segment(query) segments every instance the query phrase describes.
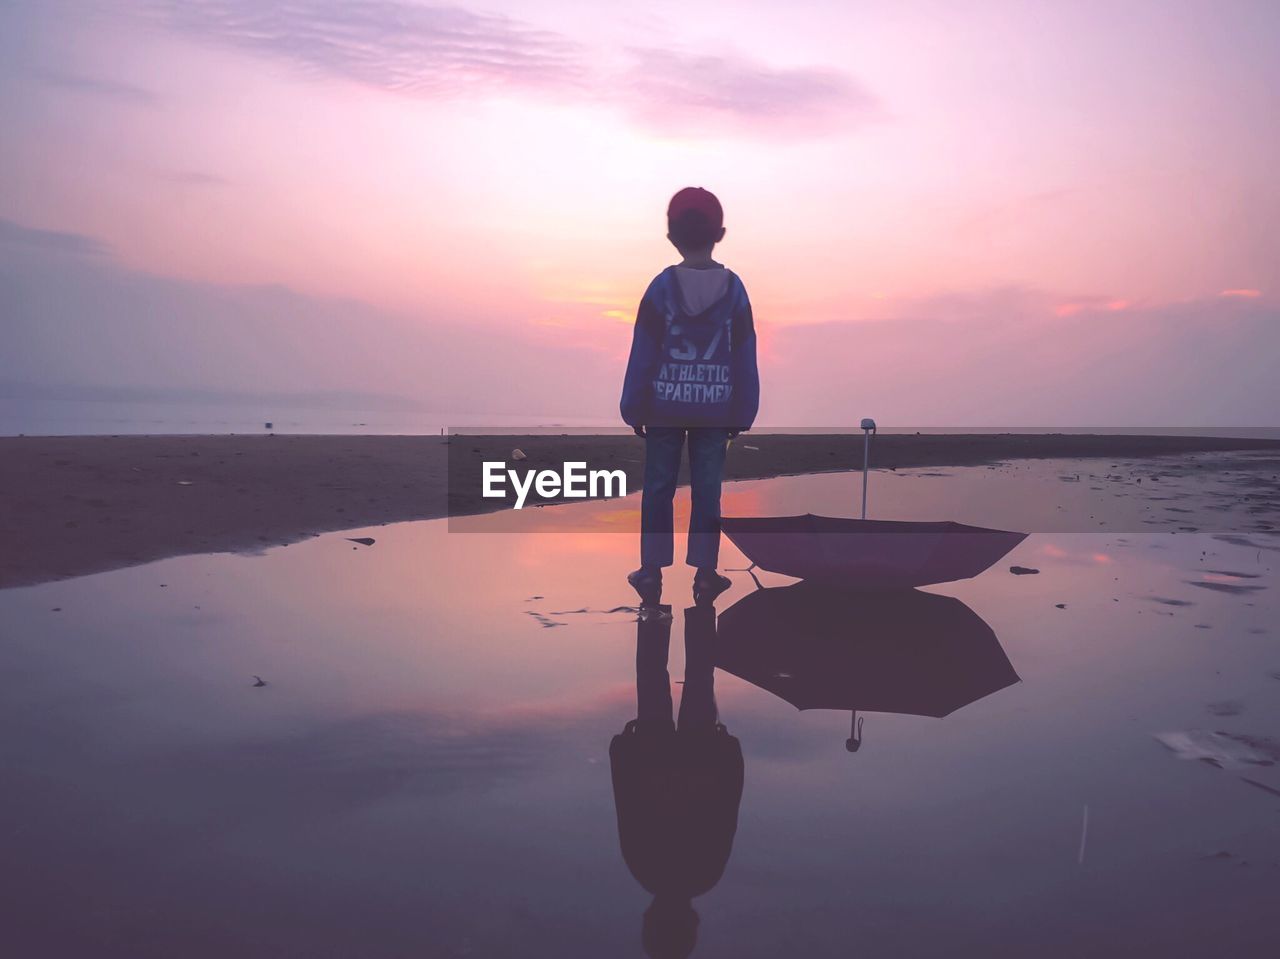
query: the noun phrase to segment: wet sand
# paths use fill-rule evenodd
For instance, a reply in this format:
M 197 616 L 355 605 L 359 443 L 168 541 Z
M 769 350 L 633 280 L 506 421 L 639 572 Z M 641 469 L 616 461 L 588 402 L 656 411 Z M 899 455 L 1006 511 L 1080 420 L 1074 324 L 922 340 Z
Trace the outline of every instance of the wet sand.
M 629 490 L 639 489 L 644 447 L 638 437 L 622 435 L 457 436 L 448 442 L 437 436 L 226 436 L 0 437 L 0 588 L 40 583 L 192 553 L 255 551 L 296 542 L 328 531 L 500 509 L 505 503 L 480 497 L 480 462 L 506 459 L 517 446 L 529 456 L 524 466 L 548 469 L 570 460 L 627 472 Z M 917 435 L 882 434 L 875 439 L 873 464 L 879 468 L 974 465 L 1018 458 L 1141 457 L 1228 450 L 1280 450 L 1276 441 L 1186 437 L 1047 434 Z M 749 433 L 736 440 L 728 457 L 727 478 L 736 480 L 859 468 L 863 443 L 859 435 L 809 435 Z
M 1032 532 L 1006 559 L 978 577 L 915 595 L 887 621 L 881 606 L 812 594 L 795 606 L 785 576 L 734 574 L 708 637 L 707 609 L 690 607 L 692 569 L 674 566 L 665 578 L 671 620 L 639 622 L 624 575 L 635 562 L 633 535 L 529 536 L 526 532 L 459 535 L 443 520 L 343 531 L 257 556 L 189 556 L 0 594 L 0 821 L 6 824 L 0 919 L 13 956 L 92 956 L 96 959 L 403 959 L 405 956 L 638 957 L 653 894 L 645 883 L 664 875 L 698 877 L 696 957 L 847 959 L 848 956 L 1256 956 L 1274 952 L 1276 879 L 1280 878 L 1280 532 L 1240 532 L 1276 516 L 1250 489 L 1273 501 L 1275 454 L 1206 454 L 1161 459 L 1019 460 L 988 467 L 902 470 L 871 479 L 873 503 L 905 519 L 967 511 L 959 515 L 1006 528 L 1021 527 L 1037 500 L 1109 520 L 1094 532 Z M 709 702 L 741 749 L 737 788 L 698 788 L 676 766 L 631 764 L 615 781 L 613 741 L 633 718 L 702 715 Z M 763 513 L 848 508 L 851 477 L 836 473 L 744 482 L 725 492 Z M 648 842 L 639 799 L 662 809 L 668 796 L 711 843 Z M 602 533 L 634 520 L 635 499 L 521 512 L 548 521 L 552 512 L 580 514 Z M 781 629 L 779 652 L 809 649 L 805 657 L 749 668 L 751 629 Z M 800 712 L 779 675 L 846 696 Z M 697 782 L 724 783 L 727 764 L 707 762 Z M 864 720 L 857 753 L 846 752 L 853 710 Z M 722 565 L 745 566 L 726 539 Z M 832 628 L 808 644 L 802 626 Z M 874 651 L 914 651 L 908 664 Z

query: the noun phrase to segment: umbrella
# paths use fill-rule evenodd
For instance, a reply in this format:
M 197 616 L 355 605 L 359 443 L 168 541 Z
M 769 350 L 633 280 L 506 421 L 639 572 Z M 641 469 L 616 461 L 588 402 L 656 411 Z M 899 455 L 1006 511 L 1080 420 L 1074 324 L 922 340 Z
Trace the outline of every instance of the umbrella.
M 722 517 L 721 530 L 758 567 L 798 578 L 820 580 L 866 590 L 905 589 L 974 577 L 990 567 L 1026 538 L 1026 534 L 946 522 L 866 520 L 867 471 L 871 436 L 875 429 L 874 420 L 863 419 L 864 449 L 862 519 L 836 518 L 809 514 L 780 517 Z
M 1027 534 L 965 525 L 953 522 L 918 522 L 850 519 L 807 514 L 801 516 L 721 518 L 722 531 L 758 567 L 798 578 L 834 582 L 865 590 L 906 589 L 973 577 L 990 567 L 1021 542 Z
M 941 717 L 1020 680 L 992 630 L 973 610 L 955 598 L 912 590 L 870 594 L 836 589 L 813 581 L 755 591 L 720 614 L 715 665 L 801 709 L 842 709 Z

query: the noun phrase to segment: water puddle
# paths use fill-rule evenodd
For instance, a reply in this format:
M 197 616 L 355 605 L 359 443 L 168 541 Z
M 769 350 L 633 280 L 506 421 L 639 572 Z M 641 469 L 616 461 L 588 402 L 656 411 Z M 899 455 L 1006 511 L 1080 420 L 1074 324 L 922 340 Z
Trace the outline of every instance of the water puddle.
M 624 576 L 635 564 L 635 498 L 533 511 L 522 532 L 501 528 L 511 517 L 481 518 L 465 533 L 440 520 L 334 534 L 258 556 L 194 556 L 0 594 L 0 665 L 7 680 L 0 718 L 0 821 L 6 822 L 6 901 L 13 915 L 71 955 L 642 955 L 641 935 L 697 944 L 694 956 L 891 954 L 1081 955 L 1084 951 L 1247 947 L 1265 942 L 1280 864 L 1280 666 L 1269 631 L 1276 618 L 1277 541 L 1234 476 L 1201 477 L 1194 458 L 1162 464 L 1054 463 L 874 475 L 872 509 L 893 518 L 952 518 L 1033 533 L 980 577 L 889 599 L 833 595 L 769 573 L 738 573 L 712 609 L 692 604 L 690 570 L 668 570 L 662 608 L 640 610 Z M 852 513 L 858 490 L 847 473 L 736 484 L 725 491 L 727 514 Z M 1141 485 L 1190 513 L 1171 513 L 1138 492 Z M 1171 934 L 1169 915 L 1206 917 Z M 726 542 L 722 566 L 748 565 Z M 1250 868 L 1222 870 L 1221 849 Z M 1071 522 L 1020 526 L 1055 513 Z M 1101 514 L 1096 486 L 1116 507 Z

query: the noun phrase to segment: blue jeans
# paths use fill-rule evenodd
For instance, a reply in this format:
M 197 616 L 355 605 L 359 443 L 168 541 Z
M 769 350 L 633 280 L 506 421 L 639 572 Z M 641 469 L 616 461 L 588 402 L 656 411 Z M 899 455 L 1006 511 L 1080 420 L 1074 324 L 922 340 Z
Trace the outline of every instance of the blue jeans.
M 721 487 L 729 430 L 717 427 L 695 428 L 647 427 L 641 518 L 641 566 L 664 567 L 672 565 L 674 552 L 673 499 L 677 484 L 683 446 L 688 440 L 692 505 L 688 540 L 687 561 L 689 566 L 713 568 L 717 566 L 720 534 L 720 503 Z

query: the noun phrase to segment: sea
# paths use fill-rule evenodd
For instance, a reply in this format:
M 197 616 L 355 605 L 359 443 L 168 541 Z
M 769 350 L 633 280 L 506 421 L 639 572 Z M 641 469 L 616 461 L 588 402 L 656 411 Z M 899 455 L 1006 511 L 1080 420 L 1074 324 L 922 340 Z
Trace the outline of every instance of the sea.
M 504 433 L 518 431 L 588 434 L 628 432 L 613 415 L 572 416 L 544 413 L 515 414 L 471 411 L 380 409 L 343 409 L 292 405 L 274 409 L 270 404 L 147 402 L 92 400 L 0 398 L 0 436 L 153 435 L 195 435 L 273 433 L 323 435 L 431 435 L 445 433 Z M 936 434 L 965 433 L 1197 435 L 1245 438 L 1280 439 L 1280 428 L 1210 424 L 1168 425 L 1129 425 L 995 424 L 921 425 L 884 423 L 878 426 L 879 432 Z M 765 421 L 756 423 L 756 432 L 811 433 L 859 433 L 857 422 L 802 424 Z

